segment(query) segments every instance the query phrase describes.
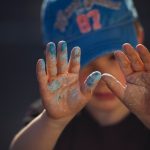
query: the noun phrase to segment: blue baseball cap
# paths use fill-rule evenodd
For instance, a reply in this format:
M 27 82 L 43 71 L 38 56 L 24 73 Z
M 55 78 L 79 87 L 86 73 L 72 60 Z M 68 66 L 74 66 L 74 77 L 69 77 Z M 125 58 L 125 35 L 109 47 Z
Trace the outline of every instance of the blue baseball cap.
M 42 31 L 43 35 L 44 43 L 47 43 L 51 41 L 58 42 L 61 40 L 65 40 L 68 44 L 68 52 L 70 53 L 71 49 L 75 46 L 81 47 L 81 64 L 82 66 L 86 64 L 93 59 L 99 56 L 112 52 L 116 50 L 122 49 L 122 44 L 126 43 L 130 43 L 135 47 L 137 44 L 137 37 L 135 29 L 134 22 L 137 17 L 137 13 L 132 0 L 44 0 L 42 7 Z

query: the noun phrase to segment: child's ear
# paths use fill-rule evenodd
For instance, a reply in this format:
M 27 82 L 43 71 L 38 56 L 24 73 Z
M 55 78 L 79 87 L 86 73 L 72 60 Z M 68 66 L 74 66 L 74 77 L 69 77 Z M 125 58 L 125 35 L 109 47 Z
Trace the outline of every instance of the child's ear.
M 139 29 L 139 32 L 137 36 L 138 36 L 137 40 L 138 38 L 138 43 L 141 44 L 143 43 L 144 39 L 144 30 L 143 29 Z
M 137 39 L 139 44 L 142 44 L 144 41 L 144 30 L 140 22 L 138 21 L 139 20 L 135 21 L 135 26 L 137 34 Z

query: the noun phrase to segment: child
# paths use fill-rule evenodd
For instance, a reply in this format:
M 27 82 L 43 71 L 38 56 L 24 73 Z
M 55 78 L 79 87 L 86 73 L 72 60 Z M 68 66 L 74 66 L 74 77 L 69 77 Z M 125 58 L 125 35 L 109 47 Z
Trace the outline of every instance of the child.
M 135 28 L 134 24 L 136 15 L 131 12 L 131 8 L 133 8 L 132 1 L 118 0 L 96 0 L 90 1 L 86 0 L 82 1 L 58 0 L 46 0 L 43 6 L 43 18 L 44 26 L 43 31 L 46 42 L 50 40 L 57 41 L 64 39 L 68 42 L 68 53 L 70 48 L 78 44 L 82 49 L 81 70 L 80 67 L 80 60 L 81 52 L 79 47 L 74 47 L 70 55 L 69 64 L 67 57 L 67 45 L 65 41 L 60 41 L 56 47 L 53 42 L 47 43 L 46 54 L 46 66 L 43 59 L 40 59 L 37 64 L 37 76 L 44 110 L 33 120 L 16 135 L 11 145 L 11 150 L 50 150 L 54 149 L 59 150 L 78 150 L 82 149 L 91 150 L 96 150 L 100 149 L 105 150 L 111 149 L 120 150 L 132 149 L 133 150 L 146 150 L 150 149 L 150 134 L 149 130 L 150 126 L 150 113 L 149 109 L 150 103 L 150 54 L 146 48 L 141 44 L 137 45 L 137 40 L 142 38 L 136 36 Z M 116 49 L 121 49 L 124 51 L 117 51 L 113 53 Z M 131 43 L 136 49 L 126 42 Z M 121 47 L 124 42 L 125 44 Z

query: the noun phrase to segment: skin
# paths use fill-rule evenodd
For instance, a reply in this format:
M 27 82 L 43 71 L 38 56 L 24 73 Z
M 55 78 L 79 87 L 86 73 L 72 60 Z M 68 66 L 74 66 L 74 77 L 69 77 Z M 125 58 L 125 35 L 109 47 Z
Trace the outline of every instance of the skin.
M 120 121 L 129 114 L 129 110 L 126 107 L 119 99 L 116 95 L 112 93 L 112 92 L 108 87 L 106 83 L 102 80 L 100 80 L 94 91 L 93 95 L 86 107 L 97 121 L 102 125 L 106 126 L 118 123 Z M 118 79 L 124 86 L 125 84 L 125 78 L 115 57 L 113 53 L 103 56 L 99 57 L 98 58 L 94 60 L 86 66 L 81 69 L 80 72 L 80 83 L 82 84 L 87 76 L 92 72 L 96 70 L 100 71 L 102 73 L 106 73 L 106 72 L 112 75 Z M 97 98 L 96 94 L 100 94 L 103 93 L 108 93 L 112 95 L 108 98 L 104 96 L 98 97 Z
M 38 78 L 40 85 L 40 90 L 43 101 L 44 106 L 47 111 L 48 116 L 54 119 L 58 119 L 64 117 L 69 117 L 76 114 L 89 100 L 90 96 L 91 98 L 91 92 L 90 95 L 87 91 L 92 90 L 92 89 L 99 80 L 100 78 L 100 73 L 96 72 L 92 74 L 88 77 L 87 78 L 85 82 L 82 86 L 80 91 L 79 77 L 80 61 L 79 62 L 80 56 L 80 51 L 79 47 L 75 47 L 72 51 L 70 61 L 68 64 L 67 59 L 67 47 L 66 42 L 62 41 L 61 40 L 58 44 L 58 54 L 59 55 L 55 56 L 49 50 L 49 45 L 54 45 L 54 43 L 49 43 L 47 46 L 47 53 L 46 57 L 48 62 L 47 61 L 47 72 L 44 71 L 46 70 L 41 69 L 41 61 L 43 60 L 39 60 L 37 64 L 37 72 Z M 73 95 L 71 91 L 76 88 L 78 93 L 75 93 L 79 96 L 77 97 L 75 102 L 72 103 L 71 99 Z M 90 86 L 88 85 L 89 81 L 89 77 L 93 78 L 94 74 L 95 76 L 92 81 Z M 57 98 L 61 98 L 61 100 L 59 100 L 59 105 L 57 104 L 55 100 L 57 96 Z M 51 69 L 48 69 L 48 68 L 51 64 Z M 52 58 L 55 57 L 57 58 Z
M 149 128 L 150 128 L 150 110 L 149 112 L 150 101 L 150 54 L 147 48 L 145 47 L 141 44 L 137 45 L 136 50 L 129 44 L 124 44 L 123 47 L 123 52 L 119 51 L 115 53 L 115 56 L 125 77 L 126 82 L 125 86 L 114 77 L 111 75 L 103 75 L 103 79 L 106 83 L 109 88 L 121 101 L 128 109 L 132 112 Z
M 85 80 L 82 86 L 80 86 L 79 78 L 80 62 L 80 48 L 78 47 L 73 48 L 70 58 L 69 63 L 67 61 L 67 51 L 66 42 L 60 41 L 57 46 L 57 56 L 55 55 L 56 47 L 54 43 L 48 43 L 46 50 L 46 65 L 43 59 L 39 59 L 37 63 L 37 76 L 39 84 L 39 87 L 44 107 L 45 108 L 43 112 L 24 128 L 15 136 L 11 144 L 10 149 L 13 150 L 27 150 L 25 149 L 31 150 L 35 149 L 38 150 L 42 150 L 53 149 L 60 135 L 65 127 L 70 121 L 88 102 L 91 98 L 93 91 L 101 77 L 101 73 L 97 71 L 89 75 Z
M 76 48 L 73 49 L 68 64 L 67 60 L 61 59 L 61 55 L 64 55 L 64 51 L 61 50 L 62 41 L 58 43 L 57 55 L 55 58 L 51 56 L 49 49 L 49 44 L 55 44 L 50 42 L 47 46 L 46 55 L 46 66 L 42 59 L 38 60 L 37 65 L 37 76 L 39 84 L 39 87 L 44 107 L 44 111 L 29 124 L 18 133 L 14 138 L 10 147 L 11 150 L 34 150 L 32 149 L 41 150 L 53 149 L 59 137 L 66 126 L 71 120 L 81 109 L 87 105 L 87 109 L 92 113 L 94 117 L 98 114 L 96 119 L 102 124 L 103 121 L 105 126 L 116 123 L 127 115 L 130 111 L 136 115 L 146 127 L 150 128 L 150 110 L 149 112 L 150 103 L 150 54 L 144 46 L 140 44 L 137 46 L 136 50 L 129 44 L 123 44 L 123 51 L 119 51 L 115 52 L 115 58 L 112 59 L 112 54 L 101 57 L 92 62 L 92 68 L 89 72 L 89 67 L 82 68 L 79 75 L 80 65 L 79 61 L 80 57 L 79 51 L 77 56 Z M 111 92 L 115 95 L 112 101 L 105 101 L 105 98 L 99 101 L 94 95 L 97 92 L 105 92 Z M 54 81 L 60 82 L 60 86 L 57 88 L 53 85 Z M 72 91 L 76 89 L 77 98 L 75 99 Z M 55 87 L 54 89 L 48 88 L 48 86 Z M 103 119 L 107 115 L 107 121 Z M 98 71 L 103 72 L 102 76 Z M 119 111 L 120 116 L 116 115 Z M 99 111 L 93 111 L 93 108 Z M 96 73 L 92 71 L 98 70 Z
M 149 95 L 150 87 L 150 76 L 149 72 L 150 70 L 150 54 L 148 50 L 144 46 L 140 44 L 134 49 L 131 45 L 127 43 L 123 45 L 123 51 L 116 51 L 114 55 L 110 54 L 100 57 L 93 61 L 82 69 L 80 73 L 80 82 L 82 83 L 83 81 L 89 73 L 95 70 L 99 70 L 103 73 L 102 79 L 98 84 L 94 92 L 90 102 L 87 104 L 87 108 L 96 120 L 102 125 L 106 126 L 118 123 L 122 120 L 128 115 L 130 111 L 136 115 L 149 129 L 150 127 L 150 114 L 149 107 L 150 93 Z M 99 100 L 95 95 L 97 93 L 111 93 L 115 95 L 111 97 L 111 100 L 105 97 L 101 97 Z

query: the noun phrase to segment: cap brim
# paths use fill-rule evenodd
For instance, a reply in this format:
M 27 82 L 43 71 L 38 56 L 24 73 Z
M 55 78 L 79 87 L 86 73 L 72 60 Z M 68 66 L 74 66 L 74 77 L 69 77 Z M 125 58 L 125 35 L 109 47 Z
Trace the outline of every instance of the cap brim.
M 121 50 L 122 48 L 122 44 L 126 43 L 130 43 L 134 48 L 137 44 L 137 37 L 135 29 L 134 23 L 130 21 L 131 22 L 120 23 L 122 24 L 112 26 L 111 28 L 106 28 L 102 30 L 96 31 L 95 32 L 84 35 L 78 38 L 68 42 L 68 49 L 70 49 L 78 45 L 81 49 L 81 66 L 85 65 L 86 64 L 95 58 L 114 51 L 117 50 Z

